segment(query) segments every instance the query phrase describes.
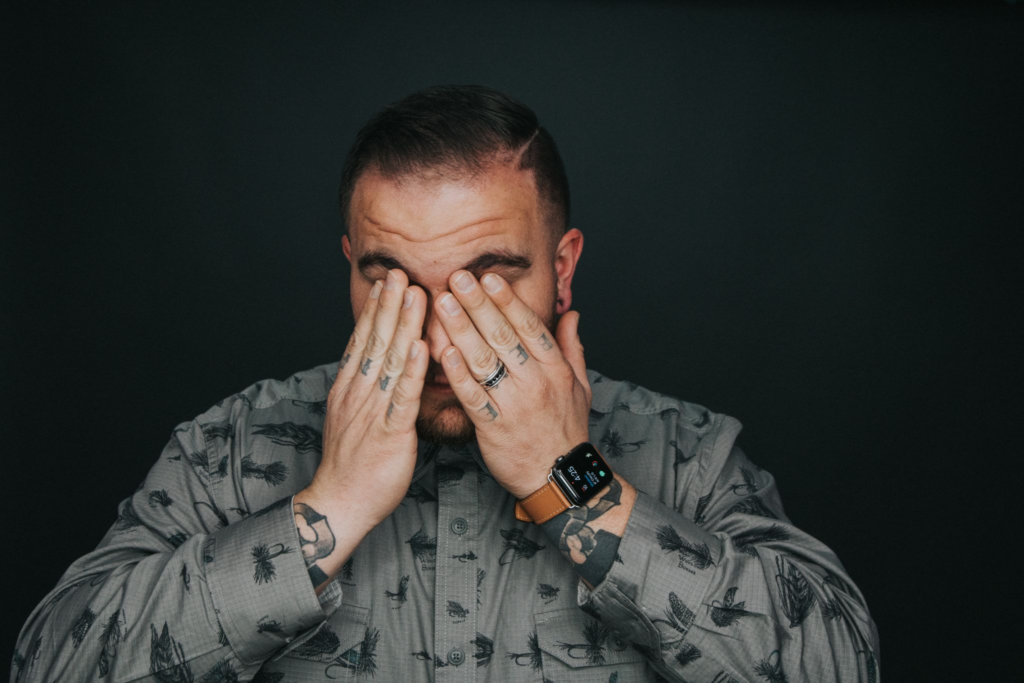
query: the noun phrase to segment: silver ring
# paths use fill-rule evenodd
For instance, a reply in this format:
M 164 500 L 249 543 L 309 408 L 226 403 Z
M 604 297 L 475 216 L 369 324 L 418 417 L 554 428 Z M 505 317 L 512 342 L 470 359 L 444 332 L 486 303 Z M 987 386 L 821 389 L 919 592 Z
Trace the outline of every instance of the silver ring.
M 483 380 L 478 380 L 485 390 L 489 391 L 498 385 L 498 384 L 507 374 L 506 365 L 498 358 L 498 366 L 488 377 Z

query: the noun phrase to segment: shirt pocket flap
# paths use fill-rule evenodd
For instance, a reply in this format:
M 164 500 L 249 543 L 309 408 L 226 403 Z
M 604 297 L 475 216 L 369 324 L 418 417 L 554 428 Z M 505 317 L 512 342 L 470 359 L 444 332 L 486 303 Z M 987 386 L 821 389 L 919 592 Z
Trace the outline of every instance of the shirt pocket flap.
M 570 608 L 535 614 L 539 648 L 546 654 L 573 668 L 623 664 L 644 661 L 644 657 L 625 640 L 614 633 L 605 625 L 577 608 Z
M 313 661 L 328 662 L 341 657 L 346 658 L 351 651 L 352 657 L 357 657 L 364 638 L 369 617 L 369 608 L 343 603 L 330 618 L 322 623 L 316 628 L 290 643 L 270 660 L 275 661 L 283 657 L 291 657 Z

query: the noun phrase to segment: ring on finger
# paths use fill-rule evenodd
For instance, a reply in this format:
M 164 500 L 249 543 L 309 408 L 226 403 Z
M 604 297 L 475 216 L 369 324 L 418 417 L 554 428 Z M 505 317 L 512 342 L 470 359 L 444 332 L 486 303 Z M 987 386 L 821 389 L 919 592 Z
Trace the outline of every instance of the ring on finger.
M 500 382 L 507 374 L 506 366 L 500 358 L 496 360 L 498 364 L 496 369 L 486 378 L 478 381 L 485 390 L 489 391 L 498 385 Z

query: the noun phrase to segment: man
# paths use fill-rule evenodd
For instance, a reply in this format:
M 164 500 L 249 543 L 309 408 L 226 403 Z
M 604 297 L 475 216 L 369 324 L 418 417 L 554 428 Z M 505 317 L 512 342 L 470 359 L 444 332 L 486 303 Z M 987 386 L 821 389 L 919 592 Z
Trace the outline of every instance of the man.
M 526 106 L 488 87 L 431 87 L 387 107 L 361 130 L 346 160 L 340 196 L 356 326 L 340 359 L 287 378 L 259 382 L 178 427 L 140 488 L 120 505 L 118 518 L 97 549 L 77 560 L 30 616 L 18 641 L 12 680 L 296 681 L 325 679 L 403 681 L 877 681 L 878 635 L 863 597 L 830 550 L 787 520 L 772 475 L 753 464 L 735 443 L 741 424 L 733 418 L 587 369 L 570 287 L 583 246 L 582 232 L 569 228 L 569 187 L 554 141 Z

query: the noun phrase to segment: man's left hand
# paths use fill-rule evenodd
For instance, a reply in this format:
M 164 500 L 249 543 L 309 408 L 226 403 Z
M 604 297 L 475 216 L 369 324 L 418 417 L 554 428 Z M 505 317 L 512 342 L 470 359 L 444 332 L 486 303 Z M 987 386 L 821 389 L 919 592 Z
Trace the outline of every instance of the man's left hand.
M 438 297 L 434 306 L 453 345 L 442 353 L 443 367 L 451 387 L 474 424 L 481 455 L 495 479 L 520 500 L 545 485 L 554 460 L 589 438 L 588 421 L 592 395 L 578 332 L 579 313 L 561 316 L 554 338 L 538 315 L 516 295 L 509 283 L 495 273 L 486 273 L 480 283 L 466 270 L 455 271 L 449 280 L 451 292 Z M 480 383 L 497 368 L 499 358 L 505 363 L 508 375 L 488 392 Z

